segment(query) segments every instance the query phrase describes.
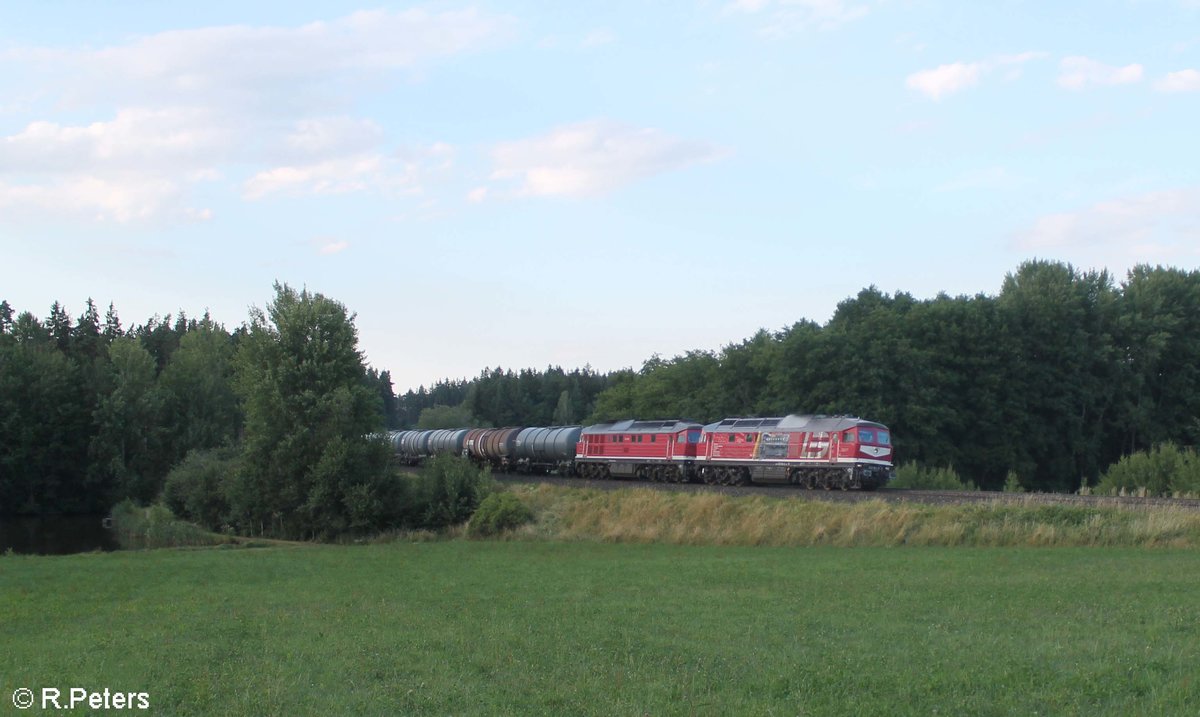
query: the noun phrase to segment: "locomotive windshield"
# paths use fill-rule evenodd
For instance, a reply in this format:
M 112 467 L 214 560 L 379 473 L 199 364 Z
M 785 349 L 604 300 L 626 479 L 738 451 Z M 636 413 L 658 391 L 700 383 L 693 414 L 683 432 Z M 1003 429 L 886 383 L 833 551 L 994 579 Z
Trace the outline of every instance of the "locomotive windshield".
M 858 439 L 860 443 L 885 446 L 890 444 L 890 436 L 888 430 L 878 429 L 858 428 Z

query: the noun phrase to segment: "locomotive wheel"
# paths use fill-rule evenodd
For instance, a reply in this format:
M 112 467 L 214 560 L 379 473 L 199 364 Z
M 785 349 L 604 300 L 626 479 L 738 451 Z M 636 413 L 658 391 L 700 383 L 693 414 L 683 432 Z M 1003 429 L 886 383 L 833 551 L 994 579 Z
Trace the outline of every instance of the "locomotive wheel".
M 744 468 L 731 468 L 730 485 L 741 486 L 749 483 L 749 474 L 748 469 Z

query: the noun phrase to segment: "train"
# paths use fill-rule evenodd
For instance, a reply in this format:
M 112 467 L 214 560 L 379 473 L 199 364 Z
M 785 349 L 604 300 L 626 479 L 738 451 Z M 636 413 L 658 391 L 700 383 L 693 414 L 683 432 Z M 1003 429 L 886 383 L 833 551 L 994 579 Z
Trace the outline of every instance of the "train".
M 411 466 L 439 454 L 459 455 L 501 473 L 548 473 L 592 479 L 631 479 L 678 483 L 699 482 L 718 485 L 745 485 L 751 483 L 788 483 L 811 489 L 874 490 L 887 484 L 894 475 L 894 453 L 890 430 L 883 424 L 851 416 L 789 415 L 769 418 L 729 418 L 707 425 L 685 420 L 623 420 L 584 426 L 473 428 L 391 431 L 387 436 L 397 460 Z

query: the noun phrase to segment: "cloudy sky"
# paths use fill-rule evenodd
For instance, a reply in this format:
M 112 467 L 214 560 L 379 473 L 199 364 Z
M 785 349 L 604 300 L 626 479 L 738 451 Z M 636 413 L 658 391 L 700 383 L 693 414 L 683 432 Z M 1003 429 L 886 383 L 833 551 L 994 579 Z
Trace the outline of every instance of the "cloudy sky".
M 1119 278 L 1137 262 L 1200 267 L 1200 0 L 996 0 L 710 0 L 390 4 L 51 0 L 0 5 L 0 298 L 43 317 L 58 299 L 76 316 L 88 297 L 116 307 L 127 324 L 181 309 L 235 326 L 270 299 L 274 280 L 325 293 L 356 311 L 362 346 L 371 365 L 391 370 L 398 392 L 445 377 L 471 377 L 487 366 L 637 367 L 650 355 L 709 349 L 806 318 L 825 322 L 838 302 L 868 285 L 916 294 L 997 292 L 1005 273 L 1033 256 L 1110 270 Z

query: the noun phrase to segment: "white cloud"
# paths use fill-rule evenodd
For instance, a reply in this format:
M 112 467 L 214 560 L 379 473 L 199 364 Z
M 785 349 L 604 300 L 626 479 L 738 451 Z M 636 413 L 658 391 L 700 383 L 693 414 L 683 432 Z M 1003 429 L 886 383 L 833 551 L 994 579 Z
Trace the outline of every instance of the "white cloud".
M 6 63 L 19 69 L 38 101 L 22 101 L 20 112 L 32 118 L 21 131 L 0 138 L 0 204 L 9 213 L 63 215 L 127 222 L 163 218 L 206 219 L 212 210 L 184 207 L 192 185 L 224 177 L 226 162 L 250 168 L 252 176 L 243 187 L 245 198 L 257 198 L 278 192 L 334 193 L 397 186 L 412 189 L 413 164 L 386 152 L 384 130 L 373 121 L 337 113 L 391 72 L 415 70 L 431 60 L 485 46 L 508 33 L 512 20 L 470 9 L 437 13 L 423 10 L 359 12 L 336 20 L 293 27 L 228 26 L 174 31 L 143 36 L 123 45 L 84 51 L 37 48 L 0 51 Z M 103 113 L 97 121 L 68 124 L 37 117 L 66 109 L 76 116 Z
M 1115 67 L 1081 56 L 1072 56 L 1061 59 L 1058 84 L 1066 89 L 1080 90 L 1093 85 L 1108 86 L 1141 82 L 1143 75 L 1143 67 L 1139 64 L 1132 64 L 1121 67 Z
M 162 170 L 168 168 L 198 170 L 209 167 L 231 147 L 234 133 L 220 117 L 204 109 L 182 108 L 128 108 L 118 112 L 113 120 L 75 126 L 68 126 L 46 121 L 31 122 L 21 132 L 0 139 L 0 173 L 39 173 L 88 170 Z
M 373 151 L 350 154 L 336 154 L 326 157 L 323 152 L 318 152 L 306 161 L 285 164 L 258 172 L 243 184 L 243 198 L 250 200 L 257 200 L 272 195 L 332 195 L 363 191 L 387 193 L 420 193 L 424 178 L 448 171 L 453 165 L 455 149 L 446 143 L 438 142 L 427 147 L 419 148 L 406 147 L 389 154 Z
M 246 182 L 244 194 L 246 199 L 260 199 L 270 194 L 280 193 L 295 194 L 339 194 L 366 189 L 379 181 L 383 171 L 383 158 L 379 155 L 363 155 L 344 158 L 338 158 L 312 164 L 283 166 L 259 172 Z
M 179 208 L 180 186 L 166 179 L 136 175 L 107 178 L 88 175 L 79 175 L 36 184 L 11 184 L 0 180 L 0 208 L 9 216 L 30 216 L 45 214 L 88 221 L 125 223 L 148 220 L 173 207 L 179 219 L 205 219 L 211 217 L 211 211 Z
M 1200 91 L 1200 71 L 1193 69 L 1186 69 L 1175 72 L 1171 72 L 1154 84 L 1155 89 L 1162 92 L 1175 93 Z
M 942 65 L 930 70 L 925 70 L 909 75 L 905 82 L 907 87 L 922 93 L 936 101 L 946 95 L 954 93 L 978 84 L 982 68 L 981 63 L 954 63 Z
M 1028 62 L 1045 58 L 1047 53 L 1036 51 L 1029 51 L 1012 55 L 999 55 L 984 60 L 944 64 L 932 69 L 922 70 L 909 75 L 906 79 L 906 86 L 910 89 L 917 91 L 936 101 L 943 97 L 978 85 L 985 75 L 999 68 L 1007 68 L 1006 76 L 1010 81 L 1019 77 L 1021 66 Z
M 348 241 L 342 240 L 338 240 L 334 241 L 323 241 L 318 251 L 322 255 L 331 255 L 339 253 L 347 249 L 350 245 Z
M 364 151 L 377 146 L 384 140 L 384 132 L 381 126 L 371 120 L 341 116 L 324 118 L 304 118 L 295 123 L 294 130 L 286 136 L 284 142 L 288 150 L 300 156 L 308 157 L 338 155 Z
M 484 201 L 488 195 L 489 189 L 485 186 L 481 186 L 473 189 L 467 195 L 468 200 L 474 203 L 479 203 Z
M 516 193 L 522 196 L 582 196 L 600 194 L 641 179 L 715 159 L 723 155 L 721 150 L 706 143 L 679 139 L 656 129 L 635 127 L 605 120 L 594 120 L 556 128 L 544 136 L 499 144 L 491 152 L 494 165 L 492 179 L 518 182 Z
M 485 14 L 473 9 L 436 13 L 415 9 L 398 12 L 364 10 L 336 20 L 293 27 L 224 26 L 163 32 L 138 38 L 126 45 L 87 51 L 63 51 L 42 49 L 9 51 L 10 57 L 61 75 L 65 96 L 75 101 L 146 101 L 148 97 L 164 104 L 215 104 L 253 107 L 257 112 L 288 111 L 325 104 L 341 96 L 343 82 L 366 71 L 392 71 L 410 69 L 429 61 L 481 47 L 509 33 L 512 23 L 510 18 Z
M 768 15 L 767 22 L 760 30 L 764 35 L 778 37 L 809 29 L 829 30 L 849 22 L 860 19 L 868 14 L 870 8 L 864 3 L 847 0 L 735 0 L 725 7 L 727 12 L 753 14 L 763 13 Z
M 1079 211 L 1050 214 L 1040 218 L 1030 227 L 1014 236 L 1015 246 L 1024 251 L 1047 251 L 1080 252 L 1092 256 L 1112 257 L 1112 263 L 1129 265 L 1140 262 L 1177 261 L 1180 257 L 1200 257 L 1200 188 L 1195 187 L 1147 193 L 1100 202 Z

